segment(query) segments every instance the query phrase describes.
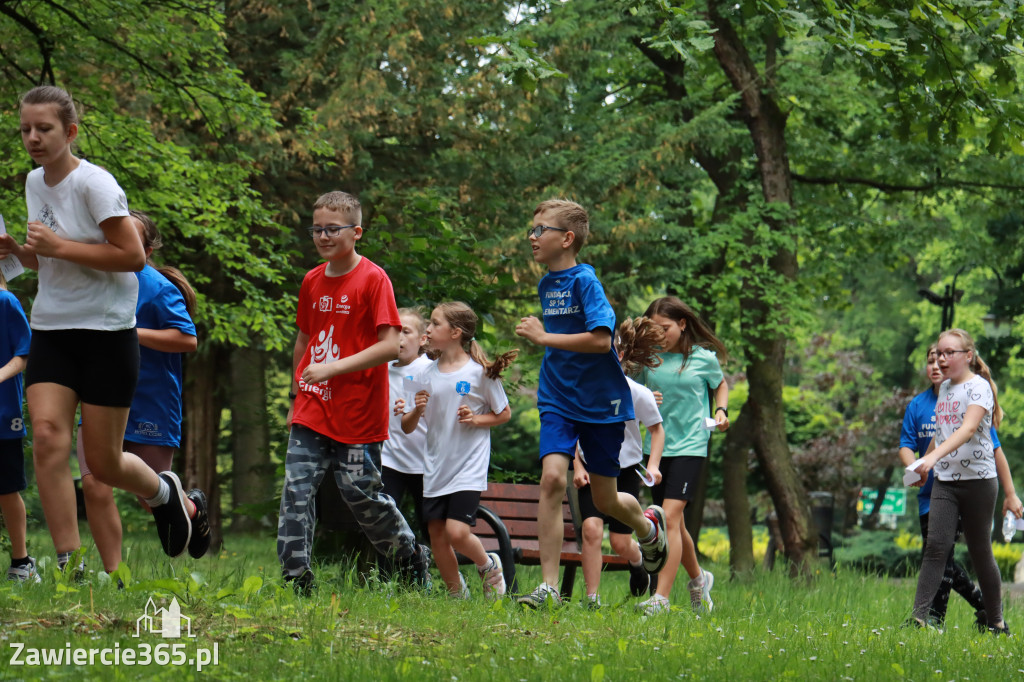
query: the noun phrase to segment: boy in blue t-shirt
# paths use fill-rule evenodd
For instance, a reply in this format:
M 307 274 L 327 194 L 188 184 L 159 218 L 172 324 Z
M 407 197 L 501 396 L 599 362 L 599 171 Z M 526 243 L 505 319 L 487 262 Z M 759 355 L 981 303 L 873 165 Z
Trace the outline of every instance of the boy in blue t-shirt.
M 538 508 L 538 538 L 543 582 L 531 593 L 517 599 L 522 605 L 538 608 L 549 599 L 556 604 L 562 603 L 557 584 L 563 529 L 561 508 L 569 465 L 579 444 L 584 452 L 596 509 L 629 526 L 637 534 L 646 570 L 652 574 L 660 570 L 666 560 L 665 515 L 657 505 L 643 511 L 635 497 L 617 491 L 620 450 L 627 422 L 634 419 L 631 393 L 611 343 L 616 318 L 592 266 L 575 262 L 590 229 L 586 211 L 573 201 L 549 200 L 537 205 L 528 235 L 534 260 L 549 268 L 538 287 L 544 322 L 533 316 L 522 318 L 515 331 L 520 336 L 546 348 L 539 379 L 541 490 Z
M 31 331 L 23 309 L 15 296 L 6 290 L 6 282 L 0 273 L 0 341 L 0 508 L 11 542 L 11 563 L 7 573 L 7 580 L 26 582 L 40 582 L 34 559 L 28 555 L 26 544 L 26 512 L 24 502 L 20 494 L 27 486 L 24 463 L 23 440 L 26 432 L 23 414 L 23 387 L 21 374 L 25 368 L 30 346 Z

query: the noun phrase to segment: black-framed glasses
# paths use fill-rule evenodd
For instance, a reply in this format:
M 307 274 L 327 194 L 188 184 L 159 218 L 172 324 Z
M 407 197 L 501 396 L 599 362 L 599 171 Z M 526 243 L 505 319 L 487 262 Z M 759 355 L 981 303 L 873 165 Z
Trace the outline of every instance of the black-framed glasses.
M 970 352 L 967 350 L 949 350 L 945 351 L 937 351 L 936 354 L 937 358 L 944 359 L 952 356 L 957 353 L 965 353 Z
M 326 233 L 327 237 L 335 237 L 340 234 L 341 230 L 345 229 L 358 227 L 358 225 L 351 224 L 353 225 L 330 225 L 322 227 L 314 226 L 306 228 L 307 233 L 314 238 L 318 237 Z
M 543 233 L 548 230 L 553 230 L 563 232 L 568 232 L 571 230 L 564 228 L 539 224 L 528 228 L 528 237 L 533 236 L 539 239 Z

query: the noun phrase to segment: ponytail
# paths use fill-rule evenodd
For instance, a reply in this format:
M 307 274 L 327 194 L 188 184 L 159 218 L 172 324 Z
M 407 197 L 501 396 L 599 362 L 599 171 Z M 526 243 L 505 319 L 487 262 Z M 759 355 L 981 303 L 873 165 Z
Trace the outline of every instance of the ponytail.
M 664 330 L 647 317 L 638 317 L 634 319 L 627 318 L 620 324 L 615 341 L 615 345 L 620 357 L 623 372 L 631 377 L 637 375 L 643 367 L 654 368 L 660 365 L 662 360 L 658 352 L 663 349 L 664 341 Z
M 178 289 L 184 300 L 186 309 L 190 316 L 194 317 L 197 305 L 197 298 L 196 293 L 183 273 L 177 268 L 170 266 L 156 266 L 151 259 L 147 259 L 147 263 L 156 269 Z M 149 215 L 142 211 L 134 210 L 129 211 L 131 217 L 138 221 L 142 226 L 142 238 L 144 249 L 150 252 L 160 249 L 163 244 L 161 235 L 155 223 Z
M 963 350 L 971 351 L 972 359 L 968 366 L 972 373 L 982 376 L 989 384 L 993 393 L 992 424 L 997 430 L 1005 415 L 998 401 L 998 390 L 996 382 L 993 380 L 991 370 L 978 354 L 973 337 L 963 329 L 956 328 L 941 332 L 939 339 L 945 336 L 954 336 L 959 339 Z
M 440 311 L 451 327 L 462 331 L 462 347 L 469 354 L 471 359 L 479 364 L 484 368 L 486 377 L 495 380 L 500 379 L 502 373 L 518 355 L 520 350 L 516 349 L 500 354 L 493 362 L 489 360 L 483 350 L 474 338 L 477 329 L 478 317 L 467 304 L 460 302 L 449 302 L 439 304 L 436 309 Z M 440 353 L 435 350 L 427 352 L 429 359 L 436 360 Z

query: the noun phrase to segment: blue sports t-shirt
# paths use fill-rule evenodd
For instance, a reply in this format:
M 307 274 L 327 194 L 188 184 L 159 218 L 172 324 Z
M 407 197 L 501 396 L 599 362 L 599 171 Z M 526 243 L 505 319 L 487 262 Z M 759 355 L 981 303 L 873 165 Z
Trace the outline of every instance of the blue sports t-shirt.
M 554 412 L 568 419 L 585 423 L 617 423 L 634 419 L 631 393 L 613 348 L 606 353 L 582 353 L 547 347 L 539 374 L 538 407 L 541 413 Z M 538 291 L 543 311 L 542 319 L 546 331 L 555 334 L 578 334 L 605 328 L 612 334 L 615 329 L 615 315 L 592 266 L 581 263 L 566 270 L 549 272 L 540 280 Z
M 935 433 L 936 424 L 935 411 L 938 396 L 931 388 L 914 397 L 906 409 L 901 434 L 899 447 L 905 447 L 914 451 L 918 457 L 923 457 Z M 930 496 L 934 478 L 933 472 L 929 472 L 928 479 L 918 492 L 919 515 L 927 514 L 930 509 Z M 994 427 L 990 430 L 994 450 L 1001 446 Z
M 25 357 L 29 356 L 31 333 L 28 321 L 18 299 L 8 291 L 0 289 L 0 316 L 3 326 L 3 333 L 0 339 L 0 368 L 16 357 Z M 0 384 L 0 439 L 12 439 L 25 437 L 25 428 L 23 413 L 23 386 L 21 372 L 14 377 Z
M 168 353 L 140 346 L 140 364 L 139 379 L 129 415 L 125 436 L 125 441 L 178 447 L 181 439 L 182 389 L 182 361 L 180 353 Z M 153 267 L 147 265 L 138 273 L 139 291 L 136 314 L 137 327 L 149 329 L 177 329 L 187 335 L 196 335 L 195 326 L 187 311 L 183 297 L 177 287 Z

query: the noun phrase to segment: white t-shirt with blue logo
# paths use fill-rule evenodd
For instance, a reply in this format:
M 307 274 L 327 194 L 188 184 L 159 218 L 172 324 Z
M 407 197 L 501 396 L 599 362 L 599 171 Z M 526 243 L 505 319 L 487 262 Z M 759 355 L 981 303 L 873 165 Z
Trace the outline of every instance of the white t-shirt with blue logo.
M 538 408 L 541 413 L 551 411 L 571 420 L 587 423 L 610 423 L 625 422 L 635 418 L 630 391 L 614 348 L 605 353 L 583 353 L 547 347 L 540 372 L 538 394 Z M 555 334 L 574 334 L 590 332 L 603 328 L 614 334 L 615 315 L 592 266 L 581 264 L 562 271 L 551 271 L 540 280 L 538 291 L 543 311 L 542 320 L 546 331 Z
M 406 474 L 423 474 L 427 448 L 426 438 L 427 430 L 426 419 L 420 419 L 415 430 L 409 434 L 404 433 L 401 426 L 402 415 L 396 415 L 391 408 L 389 427 L 389 438 L 382 446 L 381 458 L 383 466 Z M 414 406 L 415 396 L 407 393 L 404 386 L 404 381 L 407 377 L 413 379 L 433 363 L 425 355 L 421 355 L 405 366 L 400 366 L 393 361 L 389 366 L 390 405 L 392 409 L 397 399 L 404 399 L 407 412 Z
M 439 497 L 457 492 L 486 490 L 490 453 L 490 429 L 459 423 L 458 410 L 461 405 L 466 405 L 476 414 L 501 413 L 509 404 L 500 380 L 485 378 L 483 366 L 470 359 L 459 369 L 449 373 L 441 372 L 436 361 L 429 364 L 416 378 L 418 382 L 430 385 L 430 398 L 421 419 L 427 422 L 427 457 L 425 462 L 423 494 L 425 498 Z M 411 410 L 413 406 L 410 402 L 406 409 Z

